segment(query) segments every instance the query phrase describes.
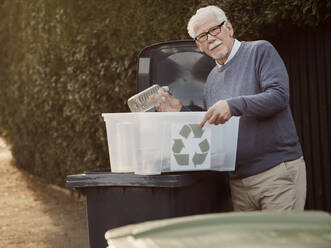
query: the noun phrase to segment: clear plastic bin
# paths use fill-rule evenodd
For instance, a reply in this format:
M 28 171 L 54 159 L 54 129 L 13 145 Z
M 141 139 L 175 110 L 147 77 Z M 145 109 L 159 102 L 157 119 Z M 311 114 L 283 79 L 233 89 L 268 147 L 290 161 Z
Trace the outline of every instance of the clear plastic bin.
M 239 117 L 233 117 L 226 123 L 218 126 L 206 124 L 202 131 L 199 127 L 199 124 L 203 118 L 205 112 L 146 112 L 142 113 L 106 113 L 102 115 L 106 123 L 106 127 L 110 158 L 112 172 L 134 172 L 141 175 L 150 174 L 160 174 L 161 172 L 184 171 L 206 170 L 225 171 L 232 171 L 235 167 L 239 121 Z

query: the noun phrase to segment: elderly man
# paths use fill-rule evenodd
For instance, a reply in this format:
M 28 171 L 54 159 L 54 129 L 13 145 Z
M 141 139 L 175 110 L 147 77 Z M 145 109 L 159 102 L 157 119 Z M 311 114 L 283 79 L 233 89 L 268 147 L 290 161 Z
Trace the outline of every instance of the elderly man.
M 230 183 L 233 206 L 235 211 L 272 210 L 304 210 L 306 194 L 306 170 L 301 148 L 289 106 L 289 81 L 287 72 L 283 62 L 276 50 L 268 41 L 240 42 L 234 38 L 234 31 L 232 26 L 221 9 L 213 5 L 199 9 L 191 18 L 188 24 L 188 32 L 202 52 L 215 59 L 216 64 L 207 79 L 204 90 L 204 100 L 207 111 L 200 125 L 202 128 L 207 121 L 211 124 L 223 124 L 233 116 L 241 116 L 240 120 L 236 166 L 235 171 L 230 173 Z M 166 93 L 162 93 L 164 101 L 156 107 L 158 111 L 190 111 L 187 107 L 183 106 L 180 100 L 174 98 Z

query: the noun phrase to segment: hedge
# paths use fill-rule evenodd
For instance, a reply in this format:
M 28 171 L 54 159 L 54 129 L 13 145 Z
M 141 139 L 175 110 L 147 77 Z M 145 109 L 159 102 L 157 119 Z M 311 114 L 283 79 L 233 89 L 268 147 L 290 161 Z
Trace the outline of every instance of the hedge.
M 63 185 L 66 175 L 78 173 L 87 170 L 109 168 L 109 161 L 104 122 L 100 114 L 107 112 L 128 112 L 126 104 L 128 97 L 135 93 L 136 66 L 138 53 L 145 47 L 161 41 L 187 39 L 186 23 L 197 8 L 209 4 L 222 5 L 235 27 L 237 38 L 252 39 L 262 37 L 265 27 L 272 25 L 280 30 L 287 24 L 297 27 L 313 27 L 329 21 L 330 4 L 322 1 L 275 0 L 271 1 L 263 0 L 210 1 L 202 0 L 167 1 L 159 0 L 96 0 L 92 1 L 78 0 L 0 0 L 0 54 L 1 58 L 0 65 L 0 124 L 12 145 L 12 150 L 16 165 L 44 178 L 52 183 Z

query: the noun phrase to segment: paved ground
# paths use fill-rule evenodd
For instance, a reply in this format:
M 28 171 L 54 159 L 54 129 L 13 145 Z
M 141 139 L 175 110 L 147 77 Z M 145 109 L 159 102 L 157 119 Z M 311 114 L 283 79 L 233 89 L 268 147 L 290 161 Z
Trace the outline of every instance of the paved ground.
M 87 223 L 85 211 L 85 201 L 71 195 L 65 190 L 60 190 L 53 186 L 48 184 L 24 171 L 21 171 L 11 164 L 12 157 L 9 149 L 0 138 L 0 248 L 76 248 L 88 248 L 88 240 Z

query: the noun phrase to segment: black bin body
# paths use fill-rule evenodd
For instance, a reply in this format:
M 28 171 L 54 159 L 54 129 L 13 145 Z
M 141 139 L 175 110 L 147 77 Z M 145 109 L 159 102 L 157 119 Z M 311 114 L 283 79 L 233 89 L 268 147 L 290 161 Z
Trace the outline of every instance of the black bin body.
M 78 175 L 67 176 L 67 187 L 77 189 L 87 196 L 87 208 L 90 248 L 99 248 L 106 247 L 105 232 L 112 228 L 151 220 L 208 213 L 230 211 L 231 207 L 228 180 L 225 173 L 208 171 L 173 173 L 151 176 L 134 175 L 133 173 L 112 173 L 108 171 L 91 172 Z M 155 84 L 163 86 L 168 86 L 172 95 L 180 100 L 193 111 L 203 110 L 203 88 L 207 77 L 210 71 L 215 65 L 214 61 L 200 51 L 193 41 L 175 41 L 157 44 L 146 48 L 139 55 L 137 78 L 137 93 Z
M 178 173 L 169 173 L 160 175 L 150 176 L 136 175 L 132 173 L 112 173 L 109 171 L 100 171 L 98 172 L 87 172 L 83 174 L 68 176 L 66 185 L 70 188 L 75 188 L 82 192 L 86 196 L 87 202 L 86 206 L 87 210 L 90 248 L 95 248 L 106 247 L 107 243 L 104 234 L 110 229 L 124 225 L 137 223 L 152 220 L 207 213 L 231 211 L 231 203 L 229 199 L 229 189 L 227 176 L 223 173 L 206 171 Z

